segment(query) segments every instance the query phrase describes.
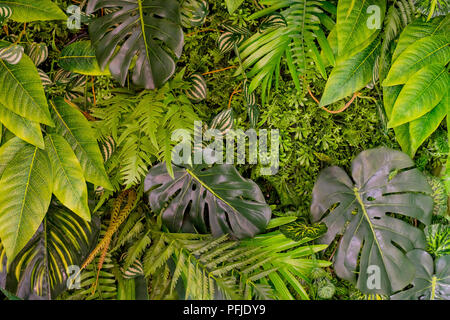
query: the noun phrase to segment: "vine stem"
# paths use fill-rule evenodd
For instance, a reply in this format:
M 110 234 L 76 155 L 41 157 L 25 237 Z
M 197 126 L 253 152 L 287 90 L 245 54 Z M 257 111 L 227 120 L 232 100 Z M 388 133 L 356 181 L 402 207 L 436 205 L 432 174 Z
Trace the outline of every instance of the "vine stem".
M 330 110 L 323 106 L 320 106 L 320 102 L 318 100 L 313 94 L 308 86 L 307 88 L 308 92 L 312 98 L 321 108 L 327 112 L 332 114 L 336 114 L 340 113 L 344 111 L 352 104 L 355 99 L 361 95 L 359 92 L 355 92 L 350 100 L 348 101 L 344 107 L 338 110 L 334 111 L 335 110 Z
M 230 69 L 237 68 L 237 66 L 232 66 L 224 68 L 211 71 L 207 72 L 206 72 L 202 74 L 203 76 L 215 73 L 225 71 Z
M 236 94 L 242 91 L 243 90 L 239 90 L 239 89 L 241 85 L 241 82 L 234 90 L 231 95 L 228 103 L 228 109 L 232 108 L 231 107 L 231 103 L 234 96 Z

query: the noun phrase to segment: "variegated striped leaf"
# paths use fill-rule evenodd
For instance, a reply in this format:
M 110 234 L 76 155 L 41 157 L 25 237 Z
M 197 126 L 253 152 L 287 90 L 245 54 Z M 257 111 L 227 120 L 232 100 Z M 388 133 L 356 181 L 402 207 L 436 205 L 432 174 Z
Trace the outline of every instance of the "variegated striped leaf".
M 259 31 L 262 33 L 271 28 L 278 27 L 282 27 L 287 26 L 287 23 L 283 15 L 279 13 L 272 13 L 272 14 L 263 19 L 259 27 Z
M 191 75 L 188 80 L 192 84 L 191 88 L 186 91 L 186 94 L 188 98 L 194 102 L 199 102 L 207 98 L 207 87 L 206 82 L 202 75 L 198 73 L 194 73 L 196 74 Z
M 249 88 L 249 84 L 247 78 L 244 82 L 243 87 L 244 98 L 247 106 L 252 106 L 256 105 L 256 96 L 254 92 L 250 92 Z
M 69 83 L 74 80 L 77 76 L 77 75 L 70 72 L 62 69 L 58 69 L 55 74 L 54 77 L 54 82 L 57 84 L 65 84 Z
M 136 259 L 128 269 L 124 270 L 124 269 L 125 268 L 121 267 L 122 274 L 125 279 L 131 279 L 144 275 L 143 266 L 139 259 Z
M 247 109 L 249 120 L 250 123 L 253 128 L 256 128 L 258 122 L 259 114 L 259 109 L 258 105 L 249 105 L 247 108 Z
M 181 8 L 181 22 L 183 26 L 187 28 L 200 26 L 204 24 L 209 13 L 207 0 L 189 0 L 184 2 Z
M 51 86 L 53 83 L 49 76 L 42 70 L 38 68 L 38 73 L 41 79 L 42 83 L 44 87 L 49 86 Z
M 34 63 L 37 67 L 38 66 L 44 62 L 48 57 L 48 47 L 44 44 L 46 43 L 31 43 L 33 44 L 27 46 L 26 54 L 27 54 Z
M 24 53 L 24 49 L 22 46 L 18 45 L 13 45 L 0 49 L 0 59 L 10 64 L 15 65 L 19 63 Z
M 100 150 L 102 154 L 104 162 L 106 163 L 110 158 L 112 154 L 113 154 L 117 147 L 116 143 L 112 137 L 111 136 L 107 138 L 106 137 L 105 141 L 100 144 Z
M 210 127 L 212 129 L 216 129 L 218 130 L 224 135 L 230 131 L 233 127 L 233 123 L 234 117 L 232 109 L 230 109 L 232 108 L 221 111 L 212 121 Z
M 0 25 L 2 25 L 7 19 L 11 17 L 12 13 L 12 9 L 4 4 L 0 4 Z
M 226 31 L 221 34 L 221 35 L 218 39 L 218 46 L 221 52 L 224 53 L 231 51 L 235 46 L 239 46 L 250 34 L 248 30 L 241 27 L 224 25 L 222 26 Z

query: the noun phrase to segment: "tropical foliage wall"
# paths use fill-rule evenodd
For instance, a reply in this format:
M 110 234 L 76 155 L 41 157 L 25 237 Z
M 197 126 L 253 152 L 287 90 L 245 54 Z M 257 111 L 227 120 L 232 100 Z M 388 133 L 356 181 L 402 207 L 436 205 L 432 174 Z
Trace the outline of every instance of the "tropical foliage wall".
M 9 0 L 0 0 L 0 287 L 5 299 L 117 299 L 121 300 L 216 299 L 348 300 L 353 299 L 450 300 L 450 235 L 448 199 L 450 188 L 450 165 L 448 160 L 450 28 L 448 0 Z M 178 144 L 172 133 L 182 130 L 190 136 L 201 135 L 213 128 L 218 139 L 235 130 L 278 130 L 277 162 L 266 171 L 260 162 L 175 163 L 174 154 Z M 192 145 L 193 149 L 209 150 L 203 143 Z

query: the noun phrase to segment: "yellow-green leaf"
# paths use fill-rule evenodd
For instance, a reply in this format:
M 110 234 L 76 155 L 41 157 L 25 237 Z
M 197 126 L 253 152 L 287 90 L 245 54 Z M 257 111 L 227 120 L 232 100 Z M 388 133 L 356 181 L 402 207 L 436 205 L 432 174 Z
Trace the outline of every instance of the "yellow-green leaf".
M 0 238 L 5 249 L 9 264 L 32 237 L 38 228 L 44 218 L 50 203 L 52 192 L 52 170 L 48 156 L 46 152 L 32 145 L 26 145 L 20 150 L 8 164 L 0 180 Z
M 44 142 L 41 130 L 40 124 L 36 122 L 26 119 L 16 114 L 10 110 L 5 107 L 0 103 L 0 122 L 4 124 L 4 126 L 18 137 L 25 141 L 38 147 L 42 149 L 44 148 Z
M 4 4 L 8 6 L 12 10 L 12 14 L 11 19 L 17 22 L 47 21 L 50 20 L 64 20 L 68 18 L 61 9 L 53 2 L 49 0 L 0 0 L 0 4 Z
M 87 119 L 77 110 L 66 102 L 61 98 L 57 98 L 50 102 L 52 116 L 56 126 L 55 131 L 66 139 L 77 157 L 82 167 L 85 179 L 90 182 L 108 189 L 113 190 L 104 167 L 103 160 L 98 144 L 95 138 L 95 133 Z
M 45 139 L 45 146 L 48 153 L 53 170 L 53 192 L 60 202 L 79 216 L 85 220 L 90 221 L 91 216 L 88 205 L 88 197 L 86 184 L 81 166 L 76 156 L 70 146 L 64 138 L 57 134 L 48 134 Z
M 449 77 L 445 67 L 441 64 L 432 64 L 426 66 L 413 75 L 403 88 L 398 97 L 394 105 L 388 126 L 391 128 L 410 122 L 421 117 L 433 109 L 442 99 L 448 89 Z

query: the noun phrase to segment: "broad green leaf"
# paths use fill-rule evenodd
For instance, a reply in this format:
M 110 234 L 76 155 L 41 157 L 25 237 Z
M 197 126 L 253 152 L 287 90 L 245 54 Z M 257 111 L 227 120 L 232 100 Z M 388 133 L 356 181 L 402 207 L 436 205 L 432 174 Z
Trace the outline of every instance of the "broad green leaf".
M 391 128 L 410 122 L 421 117 L 433 109 L 442 99 L 448 90 L 449 77 L 445 67 L 441 64 L 431 64 L 426 66 L 413 75 L 407 82 L 401 91 L 394 105 L 388 125 Z
M 244 1 L 245 0 L 225 0 L 225 1 L 229 14 L 231 14 L 239 8 Z
M 402 52 L 398 58 L 394 62 L 388 74 L 387 78 L 383 81 L 383 86 L 390 86 L 404 84 L 418 71 L 423 67 L 432 63 L 436 63 L 447 64 L 450 60 L 450 42 L 446 35 L 436 35 L 423 38 L 415 42 Z
M 337 8 L 337 21 L 336 26 L 338 41 L 338 52 L 340 57 L 351 53 L 355 53 L 361 51 L 371 43 L 366 41 L 381 29 L 386 7 L 386 0 L 363 0 L 359 1 L 351 0 L 339 0 Z M 379 26 L 373 25 L 370 23 L 379 21 Z M 379 10 L 379 12 L 370 10 L 370 9 Z
M 403 291 L 391 296 L 391 300 L 450 300 L 450 254 L 439 258 L 434 261 L 430 254 L 423 250 L 417 249 L 407 253 L 407 256 L 416 267 L 417 269 L 416 274 L 412 282 L 412 288 Z
M 0 219 L 0 239 L 5 249 L 7 258 L 12 261 L 34 235 L 45 216 L 50 203 L 52 192 L 52 170 L 48 156 L 45 151 L 30 145 L 26 145 L 19 151 L 9 163 L 4 171 L 0 181 Z
M 6 275 L 6 288 L 20 297 L 26 299 L 55 299 L 63 292 L 68 290 L 68 285 L 72 284 L 69 277 L 77 272 L 76 266 L 80 266 L 87 257 L 97 240 L 100 225 L 98 217 L 94 217 L 92 222 L 88 223 L 67 209 L 52 204 L 42 223 L 32 238 L 10 265 L 9 271 Z M 0 265 L 0 279 L 6 272 L 5 268 L 2 272 Z M 2 251 L 0 245 L 0 256 Z
M 52 126 L 53 124 L 49 112 L 42 83 L 36 67 L 29 57 L 24 55 L 18 64 L 12 65 L 0 59 L 0 103 L 15 113 L 27 119 L 37 122 Z M 0 48 L 6 47 L 11 44 L 4 41 L 0 41 Z
M 103 187 L 112 191 L 112 187 L 110 183 L 104 167 L 103 160 L 98 144 L 95 138 L 95 134 L 88 120 L 80 112 L 60 98 L 57 98 L 50 102 L 51 112 L 53 119 L 56 125 L 55 132 L 64 137 L 75 153 L 82 167 L 85 179 L 92 183 Z
M 14 137 L 1 146 L 0 151 L 0 179 L 2 175 L 8 164 L 15 156 L 27 143 L 19 138 L 18 137 Z
M 393 128 L 395 135 L 397 141 L 401 147 L 402 150 L 412 158 L 414 156 L 414 152 L 412 152 L 410 135 L 409 132 L 409 122 L 404 124 Z M 404 86 L 402 84 L 397 86 L 387 87 L 383 87 L 383 100 L 384 106 L 388 120 L 390 119 L 393 107 L 401 91 Z
M 417 248 L 426 248 L 425 236 L 421 230 L 393 215 L 397 214 L 416 219 L 427 225 L 431 222 L 433 203 L 430 187 L 424 175 L 414 167 L 414 163 L 405 153 L 385 148 L 377 148 L 361 152 L 352 163 L 352 175 L 351 179 L 340 167 L 330 167 L 321 171 L 313 189 L 311 211 L 313 222 L 321 221 L 327 225 L 328 231 L 324 236 L 318 239 L 319 243 L 330 244 L 337 235 L 343 233 L 335 256 L 334 269 L 338 276 L 354 283 L 361 292 L 368 294 L 389 294 L 402 289 L 412 281 L 415 273 L 415 267 L 404 253 Z M 378 267 L 380 278 L 380 288 L 369 288 L 367 283 L 371 283 L 368 278 L 373 273 L 371 265 Z
M 380 49 L 380 43 L 377 38 L 372 44 L 362 51 L 349 56 L 338 58 L 337 62 L 330 75 L 320 102 L 320 106 L 325 106 L 344 98 L 363 88 L 365 86 L 373 79 L 373 70 L 375 61 Z
M 60 56 L 58 60 L 58 65 L 62 68 L 66 70 L 71 72 L 80 74 L 93 76 L 110 75 L 108 68 L 102 71 L 99 66 L 97 60 L 94 49 L 91 45 L 91 41 L 80 41 L 71 44 L 63 49 Z
M 103 8 L 118 7 L 118 10 L 92 20 L 89 24 L 89 32 L 101 68 L 105 69 L 108 65 L 112 75 L 124 86 L 131 63 L 135 60 L 136 64 L 133 69 L 131 79 L 136 86 L 152 89 L 162 86 L 173 74 L 175 70 L 174 57 L 180 58 L 184 43 L 184 34 L 180 22 L 179 4 L 177 0 L 89 0 L 86 13 L 90 14 Z
M 258 233 L 264 231 L 270 219 L 271 209 L 266 203 L 263 195 L 258 187 L 253 181 L 243 178 L 232 165 L 218 165 L 208 169 L 198 166 L 193 170 L 173 165 L 174 179 L 168 174 L 165 164 L 161 163 L 151 168 L 145 180 L 144 186 L 145 192 L 149 192 L 149 204 L 153 211 L 158 212 L 167 205 L 162 214 L 162 220 L 172 232 L 190 232 L 197 231 L 201 233 L 211 232 L 215 236 L 228 233 L 240 238 L 251 237 Z
M 447 108 L 449 103 L 447 94 L 436 107 L 435 107 L 429 112 L 417 119 L 409 123 L 409 127 L 411 140 L 411 146 L 413 154 L 419 147 L 439 126 L 447 114 Z
M 444 34 L 448 30 L 450 22 L 450 15 L 444 17 L 439 17 L 435 18 L 428 22 L 426 22 L 419 18 L 408 24 L 402 32 L 400 36 L 391 61 L 395 61 L 400 55 L 406 49 L 417 41 L 421 39 L 426 37 L 435 35 Z
M 26 119 L 16 114 L 10 110 L 5 107 L 0 103 L 0 122 L 4 124 L 4 126 L 18 137 L 25 141 L 38 147 L 42 149 L 44 148 L 44 142 L 41 130 L 40 124 L 36 122 Z
M 81 166 L 76 156 L 70 146 L 62 136 L 55 134 L 48 134 L 45 139 L 45 146 L 49 156 L 53 170 L 53 192 L 60 202 L 75 213 L 85 220 L 90 221 L 91 217 L 88 205 L 88 197 L 86 184 Z
M 50 0 L 0 0 L 0 5 L 3 4 L 7 5 L 13 11 L 11 19 L 17 22 L 47 21 L 48 20 L 65 20 L 68 18 L 61 9 L 55 3 Z

